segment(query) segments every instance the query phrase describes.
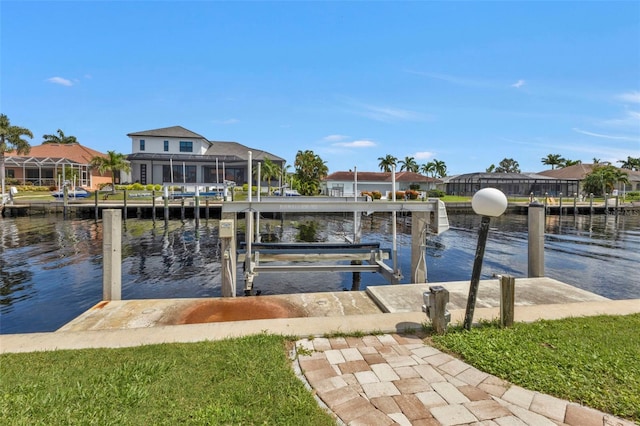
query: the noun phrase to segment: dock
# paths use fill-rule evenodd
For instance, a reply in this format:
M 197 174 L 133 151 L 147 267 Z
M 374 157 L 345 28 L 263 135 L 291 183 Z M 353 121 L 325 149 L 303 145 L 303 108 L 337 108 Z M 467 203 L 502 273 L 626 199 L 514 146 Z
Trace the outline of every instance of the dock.
M 462 324 L 465 311 L 469 282 L 443 282 L 438 283 L 406 284 L 368 287 L 365 291 L 352 291 L 253 296 L 230 298 L 148 299 L 100 302 L 55 332 L 0 335 L 0 353 L 100 347 L 122 347 L 175 342 L 191 342 L 229 338 L 265 332 L 310 337 L 339 332 L 347 333 L 398 332 L 421 329 L 428 319 L 421 309 L 423 292 L 429 291 L 430 286 L 442 286 L 450 292 L 450 301 L 447 307 L 451 314 L 451 325 Z M 572 316 L 617 315 L 640 313 L 640 300 L 611 300 L 550 278 L 516 278 L 515 291 L 515 321 L 534 321 L 538 319 L 558 319 Z M 499 317 L 499 279 L 481 281 L 475 311 L 475 321 L 495 319 Z

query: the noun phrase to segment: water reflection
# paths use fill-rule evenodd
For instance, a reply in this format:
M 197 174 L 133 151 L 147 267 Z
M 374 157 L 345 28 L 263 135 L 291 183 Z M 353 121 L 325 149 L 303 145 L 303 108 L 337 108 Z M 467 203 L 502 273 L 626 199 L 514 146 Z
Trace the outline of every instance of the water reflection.
M 55 217 L 6 218 L 0 221 L 0 332 L 6 333 L 55 330 L 99 301 L 102 294 L 102 225 L 91 220 L 61 220 Z M 122 246 L 123 299 L 220 296 L 220 253 L 217 220 L 185 221 L 158 222 L 130 219 L 123 225 Z M 640 216 L 594 216 L 567 215 L 547 217 L 545 245 L 545 269 L 548 276 L 610 298 L 640 298 L 638 267 L 640 263 Z M 480 218 L 475 215 L 454 215 L 449 218 L 452 229 L 438 236 L 429 236 L 426 243 L 428 277 L 431 282 L 470 280 Z M 506 215 L 493 220 L 485 253 L 482 278 L 489 278 L 494 274 L 510 274 L 519 277 L 527 275 L 527 216 Z M 360 273 L 359 284 L 352 273 L 322 273 L 290 272 L 274 274 L 259 274 L 254 287 L 266 294 L 347 290 L 388 283 L 380 274 Z M 325 241 L 343 241 L 354 237 L 352 214 L 334 214 L 321 217 L 288 214 L 279 220 L 261 218 L 261 232 L 285 241 L 295 241 L 299 224 L 311 220 L 318 221 L 318 239 Z M 388 214 L 378 213 L 361 217 L 362 242 L 379 242 L 383 248 L 392 248 L 391 222 Z M 402 282 L 410 282 L 411 234 L 409 218 L 399 214 L 397 227 L 398 263 L 405 277 Z M 243 293 L 242 271 L 238 270 L 238 295 Z

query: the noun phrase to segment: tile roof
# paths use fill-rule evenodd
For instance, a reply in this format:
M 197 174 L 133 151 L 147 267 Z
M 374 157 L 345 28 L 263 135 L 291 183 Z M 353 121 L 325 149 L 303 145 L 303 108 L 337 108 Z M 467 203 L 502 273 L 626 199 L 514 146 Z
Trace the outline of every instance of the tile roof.
M 577 179 L 581 180 L 585 178 L 585 176 L 589 174 L 593 171 L 594 165 L 592 164 L 583 164 L 582 163 L 562 168 L 552 170 L 548 170 L 538 173 L 541 175 L 562 179 Z
M 27 158 L 31 157 L 38 158 L 65 158 L 80 164 L 89 164 L 92 158 L 97 156 L 106 157 L 106 154 L 97 151 L 77 143 L 71 144 L 45 144 L 34 146 L 32 146 L 29 153 L 25 155 L 17 155 L 15 151 L 12 151 L 6 154 L 7 157 L 16 157 Z
M 594 164 L 576 164 L 568 167 L 545 171 L 538 174 L 548 176 L 560 179 L 576 179 L 583 180 L 586 176 L 592 172 L 595 166 Z M 627 174 L 630 181 L 640 181 L 640 171 L 633 171 L 633 170 L 618 168 L 622 171 Z
M 236 156 L 243 159 L 248 159 L 248 151 L 252 151 L 252 159 L 256 161 L 260 161 L 266 158 L 277 161 L 284 161 L 284 159 L 262 150 L 250 148 L 239 143 L 235 142 L 212 141 L 210 146 L 205 153 L 205 155 L 216 156 L 226 155 L 227 156 Z
M 189 130 L 181 126 L 172 126 L 163 128 L 141 131 L 133 132 L 126 135 L 130 137 L 135 136 L 166 137 L 174 137 L 178 138 L 182 137 L 187 138 L 199 138 L 208 141 L 205 137 Z

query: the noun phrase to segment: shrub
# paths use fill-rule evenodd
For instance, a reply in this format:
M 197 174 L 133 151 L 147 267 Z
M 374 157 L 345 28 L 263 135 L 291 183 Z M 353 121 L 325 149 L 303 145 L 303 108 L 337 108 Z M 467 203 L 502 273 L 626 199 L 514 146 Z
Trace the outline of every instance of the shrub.
M 428 191 L 427 196 L 433 198 L 441 198 L 445 196 L 446 194 L 444 191 L 436 189 L 432 189 Z
M 406 195 L 408 199 L 412 200 L 416 200 L 418 198 L 419 194 L 419 192 L 414 190 L 410 190 L 412 189 L 405 191 L 405 195 Z
M 631 191 L 633 192 L 628 192 L 626 195 L 626 200 L 631 201 L 633 201 L 640 200 L 640 191 Z
M 139 190 L 144 190 L 145 188 L 146 187 L 141 184 L 136 182 L 136 183 L 133 184 L 128 186 L 128 189 L 132 190 L 141 191 Z
M 374 200 L 378 200 L 382 198 L 382 195 L 380 191 L 372 191 L 371 195 Z

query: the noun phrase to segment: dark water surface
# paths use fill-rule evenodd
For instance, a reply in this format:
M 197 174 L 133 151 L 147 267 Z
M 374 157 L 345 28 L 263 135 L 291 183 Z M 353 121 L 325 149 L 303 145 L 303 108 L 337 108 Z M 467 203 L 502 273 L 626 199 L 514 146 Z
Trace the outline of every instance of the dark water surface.
M 56 330 L 101 300 L 102 296 L 102 223 L 91 220 L 62 220 L 59 216 L 10 218 L 0 219 L 0 334 Z M 123 227 L 123 299 L 203 297 L 220 296 L 220 253 L 216 220 L 201 221 L 198 227 L 191 221 L 156 222 L 129 219 Z M 577 216 L 547 216 L 545 244 L 545 268 L 547 276 L 612 299 L 640 298 L 640 216 Z M 451 229 L 441 235 L 428 237 L 426 259 L 429 282 L 470 280 L 480 218 L 475 215 L 453 215 L 449 217 Z M 519 278 L 527 275 L 527 216 L 511 214 L 492 220 L 484 261 L 482 279 L 490 278 L 494 274 L 511 274 Z M 291 272 L 274 274 L 262 273 L 255 279 L 254 288 L 265 294 L 351 290 L 352 273 L 319 273 Z M 324 241 L 341 241 L 353 235 L 352 217 L 348 215 L 326 215 L 318 220 L 318 235 Z M 380 242 L 382 247 L 392 248 L 391 222 L 389 216 L 376 215 L 362 218 L 362 242 Z M 313 218 L 292 215 L 281 221 L 261 220 L 261 225 L 287 241 L 295 240 L 297 224 Z M 410 283 L 410 230 L 403 227 L 401 217 L 397 237 L 398 261 L 404 275 L 403 283 Z M 362 273 L 360 288 L 389 284 L 377 273 Z M 238 295 L 243 293 L 242 271 L 238 270 Z

